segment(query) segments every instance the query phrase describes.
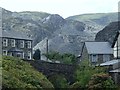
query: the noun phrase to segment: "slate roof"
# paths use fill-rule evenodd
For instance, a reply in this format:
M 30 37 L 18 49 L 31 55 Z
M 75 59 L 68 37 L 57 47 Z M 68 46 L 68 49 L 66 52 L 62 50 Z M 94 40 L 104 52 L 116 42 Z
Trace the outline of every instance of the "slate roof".
M 109 61 L 108 61 L 104 63 L 100 64 L 100 66 L 106 66 L 113 65 L 120 62 L 120 59 L 115 60 L 117 59 Z
M 0 34 L 0 37 L 5 37 L 12 38 L 21 39 L 32 40 L 32 39 L 28 37 L 25 33 L 22 33 L 18 31 L 11 31 L 13 30 L 7 31 L 9 30 L 5 31 L 7 30 L 2 30 L 2 34 Z
M 108 72 L 115 73 L 120 73 L 120 68 L 113 70 L 112 70 Z
M 87 49 L 89 55 L 90 54 L 113 54 L 113 50 L 110 45 L 109 42 L 85 42 L 85 45 Z

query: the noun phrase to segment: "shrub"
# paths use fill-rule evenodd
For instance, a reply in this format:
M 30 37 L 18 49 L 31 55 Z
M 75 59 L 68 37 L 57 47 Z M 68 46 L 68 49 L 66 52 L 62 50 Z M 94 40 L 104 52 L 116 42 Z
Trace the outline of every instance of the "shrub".
M 57 90 L 61 88 L 63 89 L 64 88 L 68 88 L 68 84 L 66 79 L 64 75 L 61 74 L 57 75 L 59 74 L 56 74 L 52 75 L 50 78 L 49 76 L 49 80 L 53 83 L 54 86 Z
M 49 53 L 45 54 L 44 55 L 49 59 L 53 61 L 57 61 L 56 60 L 66 64 L 75 64 L 77 61 L 77 59 L 75 55 L 68 53 L 60 54 L 59 52 L 51 51 Z
M 82 88 L 86 88 L 88 84 L 88 83 L 90 80 L 92 76 L 92 75 L 103 72 L 103 74 L 105 70 L 103 69 L 105 68 L 97 67 L 90 66 L 90 65 L 88 60 L 86 60 L 82 62 L 81 61 L 80 65 L 78 65 L 75 75 L 77 83 L 78 81 L 81 87 Z
M 6 88 L 37 88 L 41 89 L 45 88 L 43 89 L 53 88 L 53 86 L 45 76 L 41 73 L 37 71 L 28 63 L 24 61 L 17 58 L 5 56 L 3 56 L 2 65 L 3 69 L 2 70 L 2 79 L 3 87 Z
M 103 88 L 104 89 L 114 89 L 115 87 L 114 83 L 111 78 L 108 74 L 100 73 L 101 74 L 96 74 L 92 75 L 90 82 L 89 80 L 88 88 L 91 89 Z
M 41 58 L 41 54 L 40 56 L 41 53 L 39 49 L 37 49 L 33 55 L 33 59 L 38 60 L 42 59 Z

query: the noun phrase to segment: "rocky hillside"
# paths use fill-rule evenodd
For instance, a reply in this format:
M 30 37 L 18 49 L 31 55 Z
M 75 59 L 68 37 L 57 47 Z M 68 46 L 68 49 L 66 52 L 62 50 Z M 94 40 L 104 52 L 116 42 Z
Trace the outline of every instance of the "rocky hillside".
M 55 14 L 50 14 L 42 12 L 31 12 L 27 11 L 21 12 L 13 12 L 2 9 L 2 26 L 3 30 L 13 30 L 20 31 L 23 33 L 27 33 L 28 36 L 32 38 L 33 38 L 33 42 L 34 50 L 38 49 L 39 48 L 43 54 L 46 50 L 46 38 L 48 39 L 49 45 L 48 43 L 49 50 L 56 51 L 58 51 L 62 53 L 70 53 L 78 55 L 80 52 L 82 44 L 81 42 L 90 40 L 88 41 L 94 40 L 96 33 L 103 29 L 108 23 L 112 22 L 117 20 L 117 13 L 99 14 L 92 14 L 80 15 L 69 17 L 65 19 L 60 16 L 61 15 Z
M 116 34 L 116 32 L 120 30 L 118 26 L 118 23 L 120 23 L 120 21 L 118 22 L 113 22 L 111 23 L 102 30 L 101 31 L 97 33 L 95 40 L 98 41 L 107 41 L 111 43 L 112 44 Z
M 71 16 L 66 19 L 78 20 L 76 21 L 81 21 L 87 24 L 91 27 L 95 27 L 96 29 L 99 28 L 97 29 L 102 28 L 110 23 L 111 22 L 119 20 L 118 19 L 117 13 L 94 13 L 92 14 L 86 14 Z

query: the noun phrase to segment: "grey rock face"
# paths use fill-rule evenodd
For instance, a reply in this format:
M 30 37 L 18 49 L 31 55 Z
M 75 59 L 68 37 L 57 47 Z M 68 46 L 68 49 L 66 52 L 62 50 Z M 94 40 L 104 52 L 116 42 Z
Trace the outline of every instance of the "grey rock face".
M 98 41 L 107 41 L 111 43 L 112 44 L 115 37 L 117 31 L 119 31 L 118 24 L 119 23 L 120 23 L 120 22 L 111 22 L 113 23 L 111 23 L 102 30 L 101 31 L 97 33 L 95 40 Z

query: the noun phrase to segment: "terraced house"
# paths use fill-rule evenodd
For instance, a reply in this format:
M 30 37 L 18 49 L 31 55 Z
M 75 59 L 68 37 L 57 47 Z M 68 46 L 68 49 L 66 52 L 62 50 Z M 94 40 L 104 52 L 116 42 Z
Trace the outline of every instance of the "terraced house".
M 2 39 L 1 38 L 2 42 L 2 55 L 6 55 L 11 56 L 18 57 L 22 59 L 24 59 L 31 60 L 32 58 L 32 39 L 27 36 L 26 34 L 15 31 L 8 31 L 4 30 L 3 32 L 2 30 L 2 35 L 0 36 Z

